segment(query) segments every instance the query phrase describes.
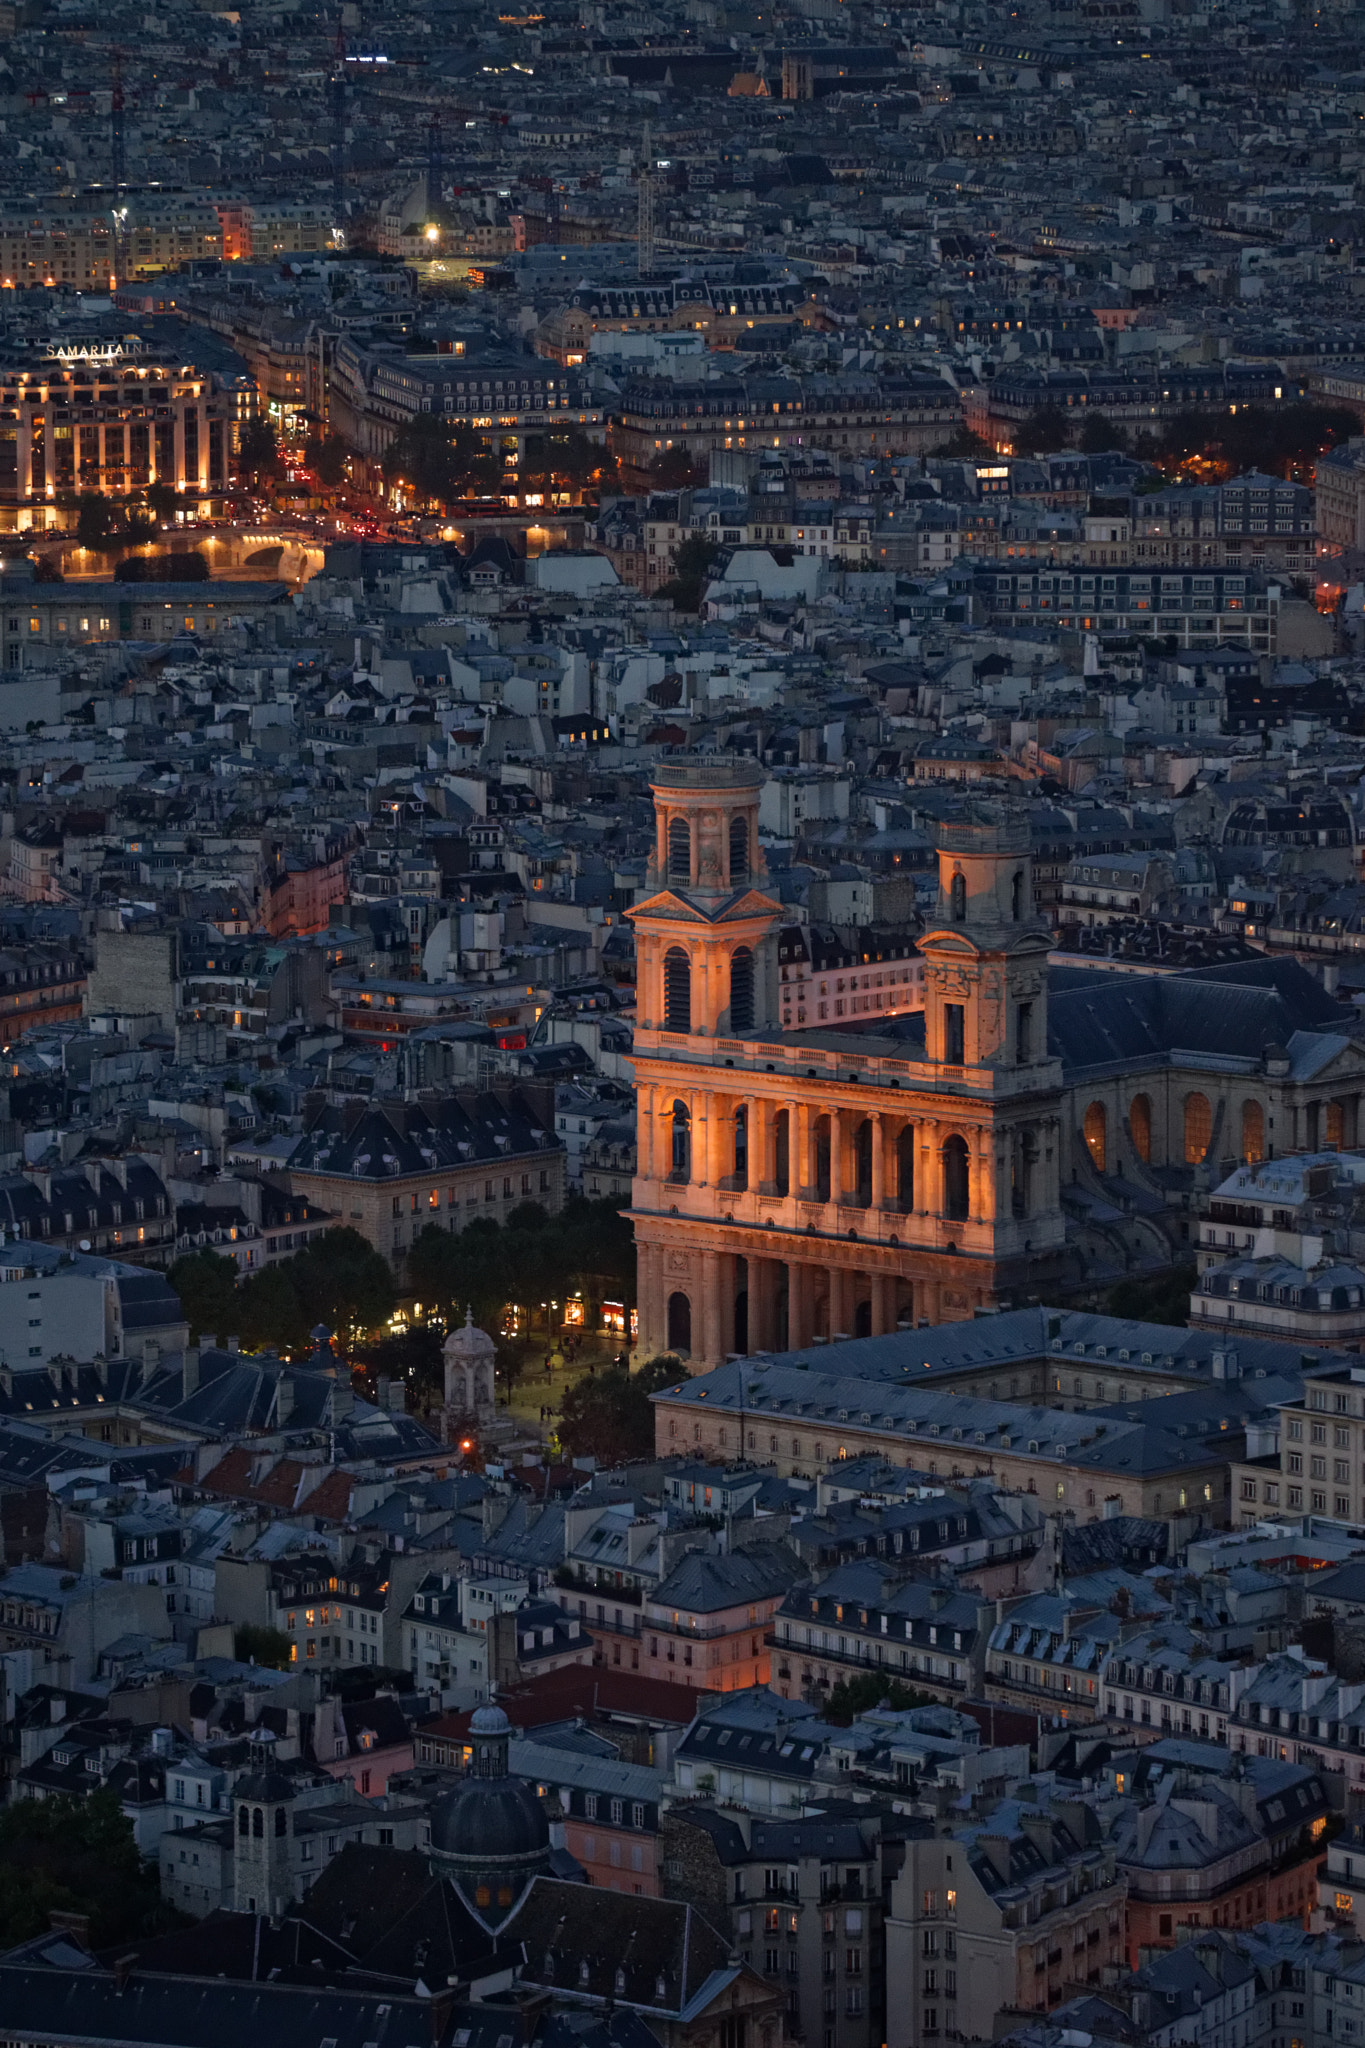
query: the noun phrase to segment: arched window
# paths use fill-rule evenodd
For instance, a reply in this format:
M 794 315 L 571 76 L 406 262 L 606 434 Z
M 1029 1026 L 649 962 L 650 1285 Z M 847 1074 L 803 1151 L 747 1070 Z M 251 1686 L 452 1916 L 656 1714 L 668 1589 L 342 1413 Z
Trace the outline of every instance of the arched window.
M 680 1291 L 676 1291 L 669 1296 L 667 1311 L 667 1344 L 670 1351 L 681 1354 L 689 1354 L 691 1347 L 691 1307 L 689 1297 Z
M 782 1197 L 790 1192 L 790 1116 L 788 1110 L 782 1109 L 775 1114 L 773 1129 L 774 1155 L 774 1180 L 777 1193 Z
M 691 834 L 687 817 L 675 816 L 670 822 L 668 830 L 668 872 L 670 880 L 687 882 L 691 875 Z
M 252 1809 L 252 1836 L 256 1839 L 262 1838 L 264 1831 L 264 1821 L 263 1810 L 258 1807 Z
M 748 1142 L 749 1138 L 747 1108 L 742 1105 L 734 1112 L 734 1176 L 741 1185 L 748 1185 Z
M 1083 1122 L 1083 1136 L 1093 1162 L 1100 1172 L 1105 1172 L 1107 1164 L 1107 1118 L 1104 1105 L 1093 1101 L 1086 1110 Z
M 969 1217 L 969 1158 L 967 1144 L 959 1134 L 952 1134 L 945 1140 L 942 1150 L 944 1197 L 944 1215 L 948 1220 L 963 1221 Z
M 1343 1105 L 1339 1100 L 1326 1103 L 1324 1149 L 1342 1150 L 1344 1141 L 1344 1118 Z
M 729 829 L 729 869 L 731 885 L 737 885 L 748 881 L 750 869 L 749 858 L 749 826 L 747 817 L 742 815 L 732 818 Z
M 1241 1157 L 1247 1163 L 1257 1163 L 1264 1159 L 1264 1139 L 1265 1123 L 1263 1106 L 1256 1099 L 1243 1102 L 1241 1116 Z
M 1212 1110 L 1208 1098 L 1201 1092 L 1195 1092 L 1186 1097 L 1184 1108 L 1184 1161 L 1190 1164 L 1201 1164 L 1207 1155 L 1212 1133 Z
M 959 871 L 952 876 L 950 887 L 950 915 L 953 921 L 960 922 L 965 921 L 966 911 L 966 885 L 964 875 Z
M 1011 889 L 1011 913 L 1014 921 L 1022 921 L 1024 914 L 1024 876 L 1022 871 L 1016 871 L 1012 878 Z
M 913 1213 L 915 1196 L 915 1151 L 916 1129 L 915 1125 L 905 1125 L 899 1133 L 896 1145 L 897 1197 L 899 1209 L 906 1214 Z
M 687 954 L 681 947 L 672 947 L 666 952 L 664 963 L 664 988 L 665 1006 L 664 1027 L 667 1031 L 688 1034 L 691 1028 L 690 989 L 690 962 Z
M 287 1812 L 284 1806 L 280 1806 L 275 1809 L 274 1822 L 274 1832 L 276 1837 L 284 1837 L 287 1833 Z
M 730 959 L 730 1028 L 733 1033 L 749 1032 L 754 1028 L 754 961 L 752 951 L 747 947 L 738 947 Z
M 671 1127 L 671 1177 L 686 1180 L 690 1174 L 690 1113 L 685 1103 L 676 1099 L 672 1107 Z
M 240 1835 L 245 1836 L 249 1834 L 250 1820 L 250 1812 L 246 1805 L 241 1805 L 238 1811 L 238 1831 Z
M 1132 1099 L 1129 1112 L 1129 1123 L 1134 1151 L 1142 1162 L 1151 1163 L 1151 1105 L 1150 1098 L 1140 1093 Z

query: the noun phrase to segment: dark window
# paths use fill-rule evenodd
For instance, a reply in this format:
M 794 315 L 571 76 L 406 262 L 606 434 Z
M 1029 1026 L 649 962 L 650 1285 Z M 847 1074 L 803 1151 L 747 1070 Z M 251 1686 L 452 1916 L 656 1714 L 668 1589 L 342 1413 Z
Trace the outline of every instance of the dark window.
M 1024 914 L 1024 877 L 1021 870 L 1013 875 L 1011 887 L 1011 913 L 1014 921 L 1021 921 Z
M 968 1149 L 965 1141 L 960 1135 L 952 1134 L 943 1145 L 944 1213 L 949 1220 L 966 1221 L 969 1214 L 969 1186 Z
M 680 1101 L 675 1101 L 672 1113 L 672 1136 L 671 1143 L 672 1173 L 675 1177 L 686 1179 L 690 1172 L 690 1115 L 686 1105 Z
M 789 1113 L 785 1108 L 778 1111 L 774 1119 L 774 1175 L 777 1193 L 784 1196 L 790 1192 L 790 1124 Z
M 965 1031 L 965 1014 L 964 1005 L 950 1003 L 944 1005 L 944 1062 L 951 1065 L 961 1065 L 964 1061 Z
M 669 1296 L 667 1316 L 667 1342 L 670 1350 L 679 1353 L 689 1353 L 691 1345 L 691 1306 L 688 1296 L 677 1290 Z
M 732 884 L 746 883 L 749 878 L 749 829 L 747 817 L 737 816 L 731 822 L 729 830 L 730 878 Z
M 954 921 L 961 922 L 966 918 L 966 894 L 965 877 L 959 872 L 953 875 L 950 887 L 950 915 Z
M 689 825 L 685 817 L 675 817 L 670 823 L 668 831 L 668 877 L 673 880 L 689 881 L 691 872 L 691 842 Z
M 664 1028 L 669 1031 L 686 1034 L 691 1030 L 690 995 L 690 964 L 686 951 L 674 946 L 665 954 L 664 969 L 665 1015 Z
M 730 967 L 730 1027 L 733 1033 L 748 1032 L 754 1028 L 754 967 L 753 954 L 748 947 L 739 947 L 732 956 Z
M 898 1205 L 903 1213 L 912 1213 L 914 1208 L 915 1163 L 915 1144 L 916 1130 L 913 1125 L 906 1125 L 899 1134 L 896 1147 L 897 1191 Z
M 1020 1002 L 1017 1007 L 1016 1016 L 1016 1061 L 1020 1064 L 1028 1063 L 1032 1055 L 1032 1040 L 1033 1006 L 1031 1002 Z

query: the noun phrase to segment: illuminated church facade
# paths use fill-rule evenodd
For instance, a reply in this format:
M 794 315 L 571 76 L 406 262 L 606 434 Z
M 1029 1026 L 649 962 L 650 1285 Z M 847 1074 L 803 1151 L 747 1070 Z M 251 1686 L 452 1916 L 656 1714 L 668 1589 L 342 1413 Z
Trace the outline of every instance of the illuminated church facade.
M 923 963 L 923 1015 L 794 1030 L 781 1028 L 778 935 L 787 913 L 767 892 L 758 829 L 762 768 L 734 761 L 664 765 L 654 779 L 655 839 L 643 896 L 632 912 L 637 944 L 636 1084 L 638 1157 L 631 1208 L 638 1251 L 639 1358 L 670 1350 L 701 1372 L 735 1354 L 797 1349 L 842 1336 L 872 1336 L 1077 1292 L 1090 1273 L 1158 1269 L 1180 1255 L 1197 1196 L 1239 1159 L 1364 1138 L 1365 1051 L 1335 1001 L 1293 961 L 1161 978 L 1048 966 L 1053 931 L 1035 912 L 1026 812 L 984 799 L 939 833 L 937 910 L 917 942 Z

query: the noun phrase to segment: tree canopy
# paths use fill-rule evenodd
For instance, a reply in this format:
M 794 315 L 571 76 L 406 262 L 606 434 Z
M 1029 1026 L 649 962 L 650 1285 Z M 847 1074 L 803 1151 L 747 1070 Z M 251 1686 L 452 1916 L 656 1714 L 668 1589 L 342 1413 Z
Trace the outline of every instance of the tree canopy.
M 676 1384 L 686 1373 L 676 1357 L 663 1356 L 645 1363 L 635 1374 L 617 1365 L 591 1376 L 583 1376 L 565 1392 L 558 1432 L 562 1447 L 571 1457 L 594 1456 L 600 1466 L 609 1467 L 653 1456 L 655 1445 L 654 1414 L 649 1395 Z
M 0 1808 L 0 1947 L 6 1950 L 47 1930 L 53 1911 L 89 1914 L 91 1946 L 98 1949 L 184 1923 L 160 1899 L 155 1868 L 143 1865 L 131 1827 L 114 1793 L 101 1790 L 81 1800 L 63 1796 L 42 1800 L 17 1799 Z
M 840 1680 L 832 1687 L 823 1711 L 823 1718 L 834 1725 L 847 1726 L 859 1715 L 884 1705 L 892 1711 L 898 1712 L 933 1703 L 931 1696 L 873 1671 Z
M 500 452 L 486 443 L 482 436 L 465 424 L 433 414 L 417 414 L 397 432 L 383 459 L 384 476 L 391 481 L 408 483 L 421 498 L 440 502 L 494 492 L 503 482 L 504 466 Z
M 336 1337 L 340 1350 L 348 1358 L 358 1341 L 385 1321 L 395 1304 L 394 1280 L 387 1261 L 355 1229 L 333 1228 L 314 1237 L 304 1249 L 246 1279 L 238 1280 L 235 1262 L 205 1248 L 183 1256 L 170 1267 L 167 1278 L 181 1299 L 194 1341 L 235 1334 L 251 1349 L 272 1348 L 296 1352 L 306 1348 L 312 1329 L 322 1323 Z
M 421 1233 L 407 1256 L 406 1285 L 427 1310 L 434 1310 L 450 1328 L 462 1320 L 467 1308 L 482 1327 L 496 1328 L 504 1306 L 513 1300 L 535 1305 L 581 1292 L 590 1303 L 610 1298 L 632 1303 L 635 1295 L 634 1235 L 614 1202 L 573 1197 L 553 1216 L 535 1203 L 521 1204 L 502 1225 L 481 1218 L 454 1235 L 431 1225 Z
M 1068 445 L 1072 424 L 1063 409 L 1051 404 L 1035 408 L 1021 424 L 1015 436 L 1015 449 L 1018 454 L 1045 454 L 1059 451 Z
M 567 425 L 547 433 L 527 437 L 518 476 L 521 491 L 555 492 L 610 489 L 615 483 L 618 465 L 607 449 L 596 445 L 582 428 Z
M 716 543 L 699 534 L 695 534 L 682 541 L 675 555 L 673 576 L 659 588 L 657 595 L 671 602 L 677 610 L 692 613 L 699 612 L 708 575 L 719 550 Z

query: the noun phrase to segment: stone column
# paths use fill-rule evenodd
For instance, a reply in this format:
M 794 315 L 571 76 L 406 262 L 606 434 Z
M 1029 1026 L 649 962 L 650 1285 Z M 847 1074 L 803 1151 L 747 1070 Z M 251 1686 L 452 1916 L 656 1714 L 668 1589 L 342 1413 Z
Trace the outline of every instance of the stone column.
M 712 1093 L 706 1099 L 705 1153 L 703 1179 L 708 1186 L 716 1188 L 722 1175 L 730 1170 L 726 1160 L 724 1143 L 727 1105 L 722 1097 Z
M 56 480 L 56 463 L 55 428 L 53 408 L 49 405 L 46 409 L 44 440 L 45 488 L 48 498 L 55 492 Z
M 919 1146 L 919 1170 L 916 1176 L 915 1213 L 923 1215 L 935 1216 L 942 1213 L 941 1160 L 938 1155 L 939 1129 L 937 1119 L 930 1118 L 917 1127 Z
M 829 1278 L 829 1337 L 831 1342 L 851 1334 L 849 1327 L 850 1318 L 848 1305 L 849 1299 L 848 1277 L 843 1268 L 832 1265 L 828 1270 Z
M 704 1362 L 710 1367 L 723 1362 L 727 1351 L 732 1348 L 733 1330 L 733 1288 L 727 1289 L 725 1268 L 732 1263 L 726 1255 L 706 1250 L 701 1256 L 701 1325 Z M 729 1309 L 728 1328 L 726 1317 L 727 1305 Z
M 830 1167 L 830 1203 L 836 1207 L 842 1202 L 844 1188 L 843 1175 L 843 1110 L 834 1107 L 829 1113 L 830 1138 L 829 1145 Z
M 789 1180 L 793 1193 L 799 1194 L 813 1185 L 811 1149 L 811 1117 L 809 1102 L 803 1098 L 797 1104 L 793 1130 L 789 1129 Z
M 884 1151 L 886 1128 L 883 1115 L 879 1112 L 871 1116 L 871 1204 L 873 1212 L 879 1212 L 885 1204 L 886 1182 Z
M 812 1295 L 809 1268 L 800 1262 L 788 1262 L 788 1348 L 794 1350 L 807 1348 L 811 1340 Z
M 747 1138 L 747 1186 L 750 1191 L 757 1193 L 761 1187 L 771 1179 L 768 1158 L 769 1147 L 768 1106 L 761 1098 L 749 1097 L 746 1102 Z
M 774 1351 L 777 1346 L 777 1265 L 770 1259 L 750 1256 L 749 1263 L 749 1346 L 751 1351 Z
M 894 1328 L 894 1275 L 874 1271 L 871 1277 L 871 1334 L 875 1336 L 885 1335 Z

